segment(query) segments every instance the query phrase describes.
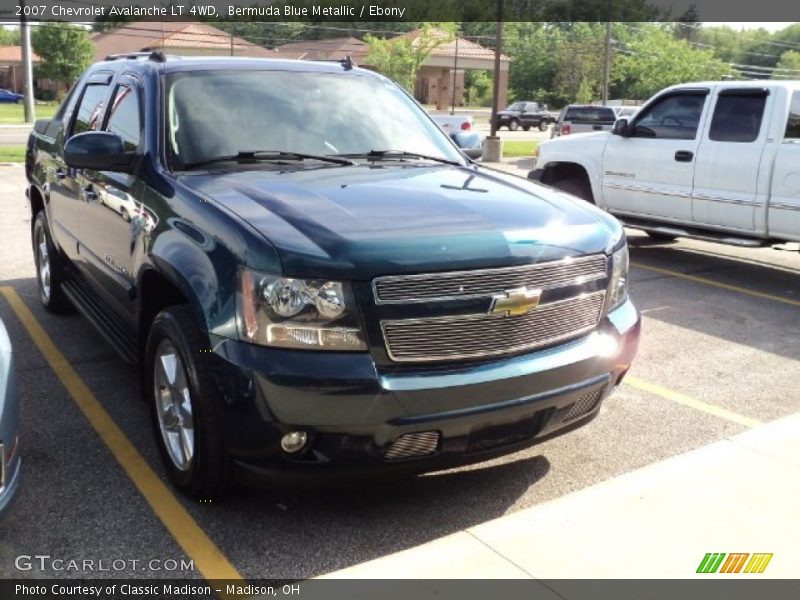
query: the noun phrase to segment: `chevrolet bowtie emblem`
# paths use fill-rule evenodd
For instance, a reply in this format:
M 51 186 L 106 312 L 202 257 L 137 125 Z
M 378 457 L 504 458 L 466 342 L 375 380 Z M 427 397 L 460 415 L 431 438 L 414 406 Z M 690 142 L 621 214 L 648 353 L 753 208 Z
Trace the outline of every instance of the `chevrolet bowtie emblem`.
M 522 287 L 517 289 L 509 290 L 507 292 L 493 296 L 491 305 L 489 310 L 489 314 L 504 314 L 510 316 L 516 316 L 525 314 L 538 306 L 541 298 L 541 290 Z

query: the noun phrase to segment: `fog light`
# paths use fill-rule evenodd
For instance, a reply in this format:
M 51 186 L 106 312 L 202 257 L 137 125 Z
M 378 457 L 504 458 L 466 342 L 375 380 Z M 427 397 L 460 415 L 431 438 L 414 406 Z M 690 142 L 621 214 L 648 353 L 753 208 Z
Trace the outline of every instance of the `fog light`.
M 605 333 L 594 332 L 591 337 L 591 343 L 593 344 L 595 353 L 600 357 L 605 358 L 612 358 L 618 354 L 620 347 L 617 338 L 612 335 Z
M 294 431 L 283 436 L 281 440 L 281 448 L 288 453 L 296 453 L 302 450 L 306 445 L 308 438 L 306 432 L 300 431 Z

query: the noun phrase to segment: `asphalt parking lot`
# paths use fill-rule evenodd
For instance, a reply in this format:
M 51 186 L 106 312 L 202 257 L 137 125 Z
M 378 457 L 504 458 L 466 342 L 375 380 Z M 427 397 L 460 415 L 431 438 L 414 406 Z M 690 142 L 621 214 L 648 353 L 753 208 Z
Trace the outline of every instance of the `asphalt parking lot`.
M 643 335 L 639 354 L 626 382 L 606 402 L 599 417 L 585 428 L 522 452 L 472 467 L 418 477 L 409 481 L 375 482 L 349 489 L 271 490 L 237 489 L 227 500 L 198 505 L 172 493 L 159 463 L 145 406 L 139 400 L 137 373 L 120 360 L 86 321 L 76 315 L 57 317 L 46 313 L 39 304 L 29 239 L 29 211 L 24 194 L 24 175 L 21 166 L 0 166 L 0 313 L 14 344 L 22 405 L 23 487 L 11 514 L 0 523 L 0 577 L 86 577 L 85 571 L 16 570 L 16 556 L 43 554 L 70 560 L 127 561 L 123 568 L 93 573 L 97 576 L 195 577 L 218 573 L 249 578 L 306 578 L 322 575 L 413 546 L 564 495 L 671 456 L 708 445 L 733 434 L 800 411 L 797 377 L 800 354 L 800 255 L 795 244 L 777 249 L 746 250 L 686 240 L 664 245 L 631 231 L 632 296 L 643 314 Z M 170 571 L 168 561 L 195 561 L 196 568 Z

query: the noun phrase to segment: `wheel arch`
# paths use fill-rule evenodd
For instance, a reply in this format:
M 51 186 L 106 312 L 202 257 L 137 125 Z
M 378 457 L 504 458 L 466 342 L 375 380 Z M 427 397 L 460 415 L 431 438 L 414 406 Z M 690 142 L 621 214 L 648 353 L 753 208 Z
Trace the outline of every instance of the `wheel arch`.
M 597 204 L 602 197 L 599 184 L 596 177 L 592 177 L 593 170 L 580 162 L 572 160 L 560 160 L 550 162 L 544 166 L 542 175 L 541 182 L 548 185 L 552 185 L 557 181 L 565 179 L 574 178 L 582 179 L 587 183 L 592 195 L 592 200 Z

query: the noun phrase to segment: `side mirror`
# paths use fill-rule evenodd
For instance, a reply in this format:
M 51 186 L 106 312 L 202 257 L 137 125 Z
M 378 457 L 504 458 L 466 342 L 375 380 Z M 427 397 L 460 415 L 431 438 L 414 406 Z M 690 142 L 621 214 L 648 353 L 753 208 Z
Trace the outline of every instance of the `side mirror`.
M 451 134 L 451 138 L 466 156 L 472 159 L 476 159 L 482 157 L 483 151 L 481 135 L 477 132 L 463 131 L 459 131 Z
M 117 135 L 109 132 L 89 131 L 72 136 L 64 146 L 64 160 L 69 167 L 83 169 L 129 173 L 133 172 L 138 156 L 134 153 L 125 151 L 122 139 Z
M 630 137 L 631 133 L 630 128 L 629 130 L 628 120 L 624 118 L 619 118 L 615 123 L 612 132 L 614 135 L 618 135 L 624 137 Z

